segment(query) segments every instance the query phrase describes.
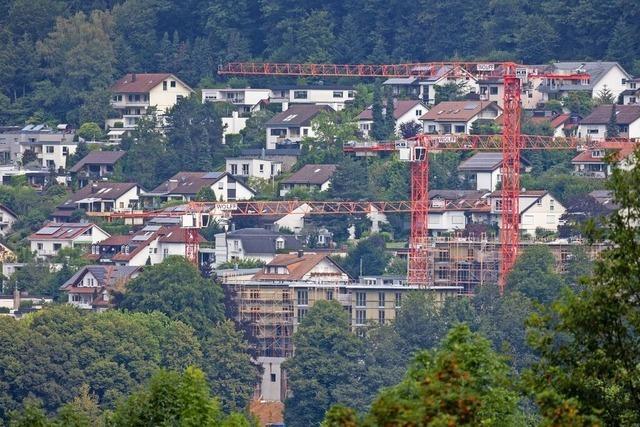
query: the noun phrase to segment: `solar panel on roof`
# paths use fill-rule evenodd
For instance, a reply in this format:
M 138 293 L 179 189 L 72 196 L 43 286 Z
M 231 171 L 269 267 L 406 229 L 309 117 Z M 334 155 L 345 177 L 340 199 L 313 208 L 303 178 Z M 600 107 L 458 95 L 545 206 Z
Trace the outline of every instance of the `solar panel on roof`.
M 132 241 L 136 242 L 145 241 L 148 239 L 148 235 L 141 235 L 137 236 L 134 236 L 132 239 Z
M 210 172 L 203 175 L 204 180 L 205 179 L 215 179 L 219 178 L 222 174 L 222 172 Z
M 476 103 L 466 103 L 464 107 L 465 110 L 472 110 L 477 108 L 478 104 Z
M 42 124 L 34 126 L 32 130 L 34 131 L 38 131 L 42 130 L 45 126 L 44 124 Z
M 153 232 L 157 231 L 162 227 L 158 225 L 147 225 L 141 230 L 144 231 L 149 231 Z
M 23 128 L 22 127 L 22 131 L 29 131 L 33 129 L 34 125 L 30 124 L 31 125 L 28 125 Z
M 55 233 L 60 230 L 60 227 L 43 227 L 38 233 L 38 234 L 51 235 Z

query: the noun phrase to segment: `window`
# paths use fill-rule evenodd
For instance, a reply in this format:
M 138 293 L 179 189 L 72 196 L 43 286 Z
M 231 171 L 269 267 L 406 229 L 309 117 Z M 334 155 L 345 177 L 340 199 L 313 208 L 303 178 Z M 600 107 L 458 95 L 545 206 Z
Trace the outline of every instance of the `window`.
M 165 248 L 163 250 L 163 258 L 166 258 L 168 255 L 168 250 L 169 249 Z
M 276 375 L 275 373 L 271 373 L 270 376 L 271 383 L 272 382 L 276 382 Z
M 637 102 L 636 97 L 630 97 L 629 99 L 629 103 L 632 104 L 636 104 Z
M 170 87 L 175 88 L 176 86 L 176 82 L 177 81 L 173 80 L 171 81 L 170 82 Z
M 628 133 L 629 131 L 629 126 L 627 125 L 619 125 L 619 132 L 624 133 Z
M 379 292 L 378 295 L 378 306 L 380 307 L 384 307 L 385 305 L 385 299 L 386 295 L 385 292 Z
M 501 211 L 502 209 L 502 200 L 496 200 L 495 209 L 497 211 Z
M 67 146 L 63 146 L 62 148 L 62 152 L 63 156 L 68 156 L 69 152 L 69 148 Z
M 442 127 L 442 132 L 445 133 L 451 133 L 451 128 L 452 130 L 451 124 L 443 124 Z
M 242 175 L 249 175 L 249 164 L 242 164 Z
M 455 125 L 454 130 L 455 128 L 455 133 L 464 133 L 465 131 L 465 125 Z
M 264 172 L 264 164 L 260 164 L 259 167 L 259 172 L 262 173 Z
M 542 198 L 540 198 L 536 201 L 536 205 L 538 206 L 542 206 Z
M 629 84 L 629 88 L 632 89 L 636 89 L 636 83 L 634 82 L 630 82 Z
M 356 310 L 356 325 L 364 325 L 366 322 L 366 310 Z
M 286 129 L 276 129 L 272 128 L 270 131 L 270 135 L 273 136 L 282 136 L 286 135 L 287 132 Z
M 167 82 L 165 81 L 163 81 L 163 91 L 167 91 Z
M 298 290 L 297 293 L 297 304 L 300 305 L 308 305 L 308 290 Z
M 420 109 L 416 109 L 415 113 L 416 117 L 418 117 L 422 116 L 422 110 Z
M 549 224 L 554 224 L 555 222 L 555 215 L 547 215 L 546 218 L 546 223 Z
M 349 99 L 350 98 L 354 98 L 355 96 L 355 92 L 353 91 L 348 91 L 347 95 Z
M 252 300 L 256 300 L 260 299 L 260 291 L 256 289 L 252 289 L 251 291 L 250 289 L 250 299 Z
M 307 99 L 307 91 L 294 91 L 294 99 Z
M 41 243 L 37 243 L 37 249 L 39 250 L 43 250 L 43 244 Z
M 238 165 L 234 164 L 232 164 L 231 167 L 231 174 L 233 175 L 237 175 L 238 171 Z
M 555 200 L 551 199 L 549 200 L 550 210 L 550 211 L 554 211 L 555 205 L 554 201 Z
M 62 244 L 60 243 L 54 243 L 53 246 L 54 251 L 57 251 L 61 249 L 62 248 Z
M 498 93 L 498 87 L 496 86 L 492 86 L 488 89 L 490 90 L 490 95 L 497 95 Z
M 333 94 L 333 98 L 343 98 L 343 92 L 341 91 L 334 91 Z
M 360 124 L 360 129 L 363 130 L 367 130 L 367 132 L 370 128 L 370 124 L 368 123 L 362 123 L 364 124 Z
M 116 95 L 113 97 L 113 101 L 120 102 L 122 101 L 122 95 L 118 94 L 120 95 Z
M 276 240 L 276 249 L 279 250 L 284 249 L 284 243 L 285 243 L 283 239 L 281 238 L 280 238 Z
M 385 310 L 379 310 L 378 313 L 378 320 L 379 324 L 383 325 L 385 322 Z
M 221 180 L 218 184 L 218 189 L 223 190 L 224 188 L 224 182 L 222 181 Z
M 81 302 L 82 300 L 81 301 L 81 296 L 79 295 L 74 294 L 73 296 L 72 294 L 71 300 L 72 298 L 72 302 Z
M 356 306 L 359 307 L 365 307 L 366 305 L 366 292 L 356 292 Z
M 233 247 L 236 252 L 239 248 L 239 241 L 237 240 L 233 240 Z
M 605 151 L 603 150 L 593 150 L 592 153 L 592 157 L 597 158 L 604 158 L 605 156 Z
M 46 146 L 46 153 L 50 154 L 54 153 L 54 147 L 52 146 Z
M 589 134 L 597 134 L 599 133 L 599 129 L 588 129 L 587 132 Z
M 402 303 L 402 293 L 400 292 L 396 292 L 395 295 L 395 306 L 396 308 L 400 308 Z
M 303 128 L 303 136 L 306 136 L 304 137 L 308 136 L 308 128 Z
M 184 96 L 182 95 L 176 95 L 176 102 L 178 102 L 184 98 Z
M 121 209 L 125 207 L 125 206 L 124 202 L 119 202 L 119 208 Z
M 436 126 L 434 125 L 428 125 L 427 129 L 428 133 L 435 133 L 436 131 Z
M 307 310 L 306 308 L 299 308 L 297 311 L 298 323 L 302 322 L 306 314 Z
M 326 295 L 326 299 L 330 301 L 331 300 L 333 300 L 333 290 L 327 290 Z
M 286 291 L 282 291 L 282 302 L 287 303 L 289 302 L 290 295 L 288 290 L 284 290 Z

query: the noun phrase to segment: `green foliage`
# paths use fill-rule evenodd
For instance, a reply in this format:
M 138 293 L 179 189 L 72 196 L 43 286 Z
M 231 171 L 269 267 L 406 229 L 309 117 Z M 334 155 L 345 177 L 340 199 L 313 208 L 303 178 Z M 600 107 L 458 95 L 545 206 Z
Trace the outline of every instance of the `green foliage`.
M 240 131 L 242 138 L 243 146 L 250 148 L 262 148 L 266 146 L 266 140 L 265 123 L 274 116 L 274 113 L 268 110 L 260 110 L 259 112 L 253 113 L 246 123 L 246 127 Z
M 564 206 L 568 206 L 570 201 L 578 198 L 585 197 L 589 192 L 603 188 L 604 183 L 601 181 L 573 175 L 566 171 L 559 171 L 555 169 L 550 169 L 537 176 L 526 174 L 521 177 L 521 187 L 531 190 L 538 189 L 545 189 L 555 196 Z
M 584 282 L 578 292 L 565 292 L 562 298 L 548 311 L 532 319 L 531 343 L 543 357 L 531 374 L 531 380 L 536 386 L 543 411 L 554 413 L 567 402 L 571 402 L 581 414 L 600 417 L 605 425 L 633 425 L 640 422 L 639 384 L 640 380 L 638 369 L 640 362 L 638 349 L 640 345 L 638 332 L 640 325 L 637 314 L 637 304 L 640 274 L 638 260 L 640 256 L 637 222 L 640 218 L 640 200 L 637 190 L 640 185 L 640 167 L 629 171 L 615 170 L 609 184 L 619 208 L 604 220 L 603 227 L 588 227 L 590 237 L 610 241 L 613 245 L 595 262 L 593 276 Z M 543 400 L 544 395 L 551 395 L 554 399 Z
M 353 247 L 349 249 L 347 257 L 341 261 L 342 267 L 348 272 L 351 277 L 356 278 L 360 276 L 361 266 L 363 275 L 380 275 L 384 273 L 391 256 L 385 250 L 385 240 L 379 235 L 373 235 L 365 239 L 361 240 Z
M 615 99 L 613 94 L 611 90 L 605 85 L 597 94 L 597 96 L 595 100 L 595 104 L 598 105 L 609 105 L 614 104 L 616 100 Z
M 358 398 L 353 394 L 358 392 L 358 377 L 352 374 L 360 370 L 359 356 L 361 344 L 357 338 L 349 329 L 349 320 L 345 311 L 336 301 L 319 301 L 309 311 L 302 321 L 293 339 L 296 350 L 295 355 L 283 364 L 287 371 L 291 393 L 285 402 L 285 423 L 291 427 L 318 425 L 323 418 L 325 411 L 338 402 L 348 403 Z
M 616 106 L 614 103 L 611 107 L 611 112 L 609 120 L 606 127 L 606 138 L 614 138 L 618 137 L 620 132 L 619 127 L 617 123 L 617 116 L 616 118 L 617 111 Z
M 237 268 L 243 269 L 258 268 L 264 266 L 266 262 L 256 259 L 244 258 L 239 260 L 229 261 L 222 263 L 217 267 L 220 269 L 224 269 Z
M 204 186 L 196 195 L 195 200 L 199 202 L 213 202 L 217 201 L 215 194 L 212 188 Z
M 383 110 L 384 109 L 382 97 L 382 89 L 380 85 L 376 85 L 374 88 L 372 110 L 372 115 L 373 121 L 370 134 L 372 139 L 380 141 L 388 138 L 388 129 Z
M 569 92 L 567 96 L 562 99 L 563 107 L 567 109 L 572 113 L 574 113 L 584 117 L 588 115 L 594 107 L 594 103 L 590 93 L 588 92 Z
M 102 135 L 102 131 L 101 126 L 94 122 L 86 122 L 81 125 L 76 134 L 81 138 L 92 141 L 99 140 Z
M 439 85 L 435 86 L 435 103 L 436 105 L 442 102 L 447 101 L 455 101 L 464 99 L 464 96 L 469 92 L 466 82 L 451 82 L 443 85 Z
M 515 291 L 520 292 L 531 300 L 544 304 L 549 304 L 558 297 L 562 290 L 564 281 L 561 276 L 555 272 L 555 259 L 550 249 L 545 245 L 533 245 L 526 248 L 519 256 L 515 265 L 507 278 L 507 286 L 510 291 Z

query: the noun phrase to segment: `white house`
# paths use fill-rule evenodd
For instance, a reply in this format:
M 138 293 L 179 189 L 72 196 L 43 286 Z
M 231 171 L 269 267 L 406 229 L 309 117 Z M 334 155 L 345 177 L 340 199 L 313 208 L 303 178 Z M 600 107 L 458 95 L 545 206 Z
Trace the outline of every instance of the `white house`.
M 67 294 L 67 302 L 76 307 L 83 309 L 90 309 L 98 311 L 103 311 L 111 306 L 111 293 L 114 289 L 122 291 L 126 283 L 137 276 L 142 271 L 140 267 L 121 266 L 109 265 L 89 265 L 83 267 L 64 283 L 59 289 Z
M 118 114 L 118 118 L 107 120 L 106 125 L 121 130 L 130 130 L 134 129 L 139 119 L 148 113 L 151 107 L 155 107 L 157 116 L 162 126 L 164 114 L 177 103 L 179 99 L 188 97 L 193 91 L 190 87 L 174 75 L 169 73 L 128 73 L 112 85 L 110 89 L 112 93 L 111 105 Z
M 282 111 L 286 110 L 295 104 L 312 104 L 318 106 L 327 106 L 336 111 L 342 110 L 347 103 L 354 100 L 356 92 L 353 87 L 349 86 L 329 85 L 318 85 L 314 86 L 285 86 L 272 88 L 269 101 L 273 103 L 283 103 Z
M 259 110 L 262 101 L 268 101 L 272 93 L 270 89 L 250 88 L 215 88 L 211 89 L 202 89 L 202 102 L 225 102 L 234 105 L 240 115 L 246 115 Z
M 151 191 L 141 193 L 141 197 L 145 198 L 145 205 L 157 206 L 162 203 L 172 200 L 185 201 L 189 201 L 194 200 L 198 193 L 205 188 L 210 188 L 213 192 L 217 201 L 226 201 L 247 200 L 252 198 L 256 195 L 253 190 L 231 175 L 227 172 L 179 172 L 163 183 Z
M 316 135 L 311 122 L 321 113 L 334 111 L 331 107 L 324 105 L 303 104 L 297 105 L 294 104 L 282 112 L 277 114 L 265 123 L 266 131 L 266 149 L 284 148 L 297 147 L 302 139 L 306 137 L 315 137 Z
M 632 77 L 616 62 L 596 61 L 598 62 L 556 62 L 541 71 L 550 77 L 542 77 L 536 91 L 542 93 L 542 102 L 554 99 L 561 99 L 571 92 L 587 92 L 595 99 L 606 90 L 610 91 L 615 101 L 626 88 L 626 82 Z M 588 78 L 580 78 L 580 74 L 588 75 Z
M 336 165 L 326 164 L 307 164 L 289 177 L 280 182 L 280 196 L 282 197 L 294 189 L 301 189 L 307 191 L 327 191 L 330 187 L 331 183 L 331 179 L 336 169 Z
M 565 207 L 547 191 L 528 191 L 524 190 L 520 192 L 519 202 L 520 222 L 520 229 L 523 233 L 535 236 L 537 229 L 541 229 L 556 232 L 560 223 L 560 219 L 566 211 Z M 500 190 L 488 195 L 490 203 L 492 221 L 500 225 L 502 213 L 502 198 Z
M 263 158 L 257 158 L 241 157 L 239 158 L 228 158 L 225 160 L 227 173 L 228 173 L 234 176 L 239 176 L 247 178 L 254 178 L 267 180 L 277 177 L 282 171 L 282 162 Z
M 30 243 L 31 251 L 36 253 L 36 257 L 40 259 L 45 259 L 55 256 L 63 248 L 88 247 L 108 238 L 109 234 L 96 225 L 91 223 L 60 223 L 50 222 L 36 232 L 30 235 L 27 239 Z
M 475 184 L 477 190 L 495 191 L 501 181 L 501 168 L 504 155 L 500 152 L 478 152 L 458 165 L 458 169 L 468 181 Z M 521 170 L 526 171 L 529 164 L 525 159 L 521 157 Z
M 404 123 L 413 122 L 420 124 L 420 117 L 429 110 L 427 106 L 419 100 L 394 100 L 394 108 L 393 115 L 396 123 L 395 130 L 399 136 L 400 125 Z M 363 137 L 368 138 L 373 125 L 373 106 L 370 105 L 357 116 L 358 127 Z M 386 108 L 383 108 L 383 115 L 386 114 Z
M 436 235 L 465 229 L 467 225 L 476 222 L 478 218 L 486 216 L 490 211 L 490 206 L 485 196 L 489 193 L 485 191 L 465 190 L 429 190 L 429 204 L 428 226 L 431 234 Z
M 60 205 L 56 209 L 51 216 L 58 221 L 67 221 L 78 209 L 88 212 L 128 212 L 138 207 L 140 200 L 140 186 L 134 182 L 110 182 L 100 181 L 86 185 L 74 193 Z
M 288 235 L 261 228 L 247 228 L 223 233 L 219 233 L 215 235 L 215 268 L 223 263 L 237 261 L 245 259 L 259 260 L 268 263 L 275 257 L 278 251 L 290 250 L 298 250 L 302 248 L 301 242 L 294 235 Z
M 626 82 L 626 89 L 620 94 L 622 104 L 627 105 L 636 104 L 640 103 L 640 76 L 632 79 L 628 79 Z
M 423 130 L 425 133 L 450 134 L 470 134 L 474 123 L 479 120 L 493 121 L 502 114 L 502 108 L 499 107 L 496 102 L 480 101 L 445 101 L 434 106 L 425 114 L 420 119 L 423 125 Z
M 77 144 L 74 140 L 75 133 L 66 125 L 62 125 L 54 129 L 45 124 L 35 125 L 31 124 L 22 128 L 16 127 L 11 127 L 0 132 L 0 158 L 3 164 L 28 164 L 30 155 L 43 168 L 49 170 L 53 169 L 57 171 L 61 169 L 66 169 L 67 158 L 76 152 Z
M 12 229 L 14 224 L 17 219 L 17 215 L 8 207 L 0 203 L 0 236 L 6 236 Z
M 628 170 L 636 163 L 633 155 L 636 145 L 632 143 L 623 143 L 612 141 L 601 141 L 595 146 L 581 152 L 573 158 L 571 162 L 574 168 L 574 174 L 582 176 L 597 178 L 606 178 L 611 175 L 614 165 L 607 163 L 607 156 L 615 153 L 615 158 L 617 162 L 615 166 L 623 169 Z
M 587 138 L 598 141 L 601 141 L 607 138 L 607 126 L 610 121 L 613 105 L 600 105 L 593 110 L 588 116 L 584 117 L 578 126 L 577 136 L 583 138 Z M 640 138 L 640 104 L 635 104 L 631 105 L 615 105 L 616 123 L 619 129 L 619 137 L 626 138 Z
M 350 279 L 347 273 L 325 253 L 315 253 L 311 252 L 297 251 L 296 253 L 284 254 L 280 254 L 264 266 L 262 270 L 254 275 L 253 280 L 264 281 L 299 281 L 311 283 L 325 283 L 330 282 L 337 283 L 346 283 Z

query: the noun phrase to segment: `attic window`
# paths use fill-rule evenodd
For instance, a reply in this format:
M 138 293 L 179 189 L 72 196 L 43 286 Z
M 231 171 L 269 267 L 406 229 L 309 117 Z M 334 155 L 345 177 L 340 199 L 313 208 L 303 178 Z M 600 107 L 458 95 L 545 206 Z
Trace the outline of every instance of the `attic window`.
M 593 150 L 592 153 L 592 157 L 595 158 L 604 158 L 605 156 L 605 151 L 603 150 Z

